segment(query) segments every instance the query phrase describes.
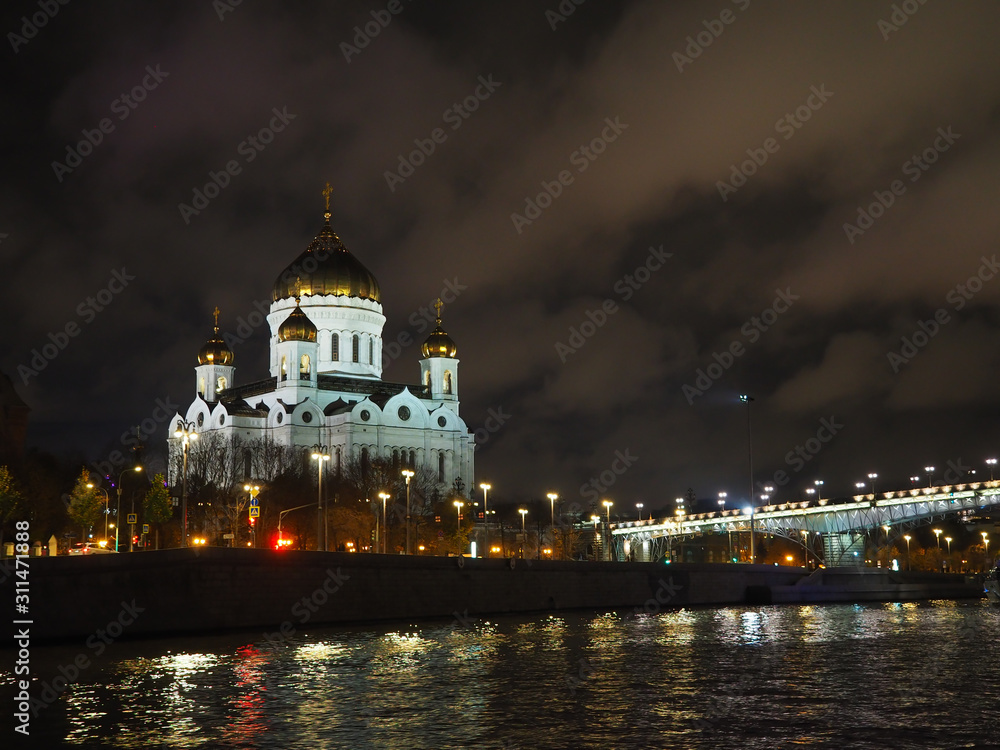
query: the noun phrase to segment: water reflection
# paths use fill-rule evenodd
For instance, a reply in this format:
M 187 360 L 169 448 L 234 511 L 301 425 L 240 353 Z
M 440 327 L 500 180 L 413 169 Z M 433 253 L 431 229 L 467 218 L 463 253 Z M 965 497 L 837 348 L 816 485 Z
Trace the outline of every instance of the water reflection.
M 933 602 L 901 605 L 824 605 L 680 610 L 638 615 L 631 612 L 572 613 L 534 618 L 469 619 L 378 630 L 324 630 L 301 633 L 281 644 L 230 637 L 192 640 L 117 644 L 34 722 L 37 746 L 94 745 L 117 747 L 233 748 L 310 747 L 391 748 L 718 747 L 737 743 L 749 748 L 822 743 L 855 747 L 957 746 L 982 740 L 992 722 L 985 707 L 995 705 L 1000 693 L 993 671 L 1000 652 L 1000 612 L 978 602 Z M 50 674 L 67 661 L 66 649 L 40 649 L 36 661 Z M 13 692 L 9 673 L 2 673 L 0 697 Z M 931 727 L 915 738 L 906 734 L 912 725 Z

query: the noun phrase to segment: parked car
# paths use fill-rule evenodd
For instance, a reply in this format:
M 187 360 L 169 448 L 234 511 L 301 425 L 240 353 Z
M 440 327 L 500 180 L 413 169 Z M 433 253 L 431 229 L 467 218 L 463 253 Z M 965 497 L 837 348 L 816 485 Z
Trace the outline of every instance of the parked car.
M 114 554 L 115 550 L 103 547 L 96 543 L 88 542 L 75 544 L 69 549 L 68 554 L 73 555 L 109 554 Z

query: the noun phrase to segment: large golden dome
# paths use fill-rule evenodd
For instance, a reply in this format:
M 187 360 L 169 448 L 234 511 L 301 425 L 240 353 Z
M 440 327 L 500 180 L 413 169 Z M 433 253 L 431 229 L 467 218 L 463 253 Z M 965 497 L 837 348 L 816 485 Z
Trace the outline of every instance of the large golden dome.
M 443 306 L 439 298 L 434 305 L 437 312 L 436 323 L 436 327 L 421 346 L 421 350 L 423 358 L 438 357 L 443 357 L 454 358 L 457 354 L 457 346 L 453 340 L 441 327 L 441 320 L 440 313 Z
M 296 307 L 291 313 L 281 324 L 278 329 L 278 342 L 291 341 L 302 341 L 315 342 L 317 338 L 317 328 L 302 310 L 297 301 Z
M 199 352 L 198 357 L 198 365 L 210 364 L 225 365 L 231 365 L 234 360 L 234 353 L 219 335 L 218 318 L 220 310 L 216 307 L 214 311 L 215 319 L 214 332 L 213 337 L 205 343 Z
M 378 283 L 373 274 L 347 250 L 330 225 L 331 214 L 327 205 L 324 226 L 305 250 L 280 274 L 273 287 L 273 301 L 304 295 L 330 295 L 354 297 L 380 302 L 380 291 Z

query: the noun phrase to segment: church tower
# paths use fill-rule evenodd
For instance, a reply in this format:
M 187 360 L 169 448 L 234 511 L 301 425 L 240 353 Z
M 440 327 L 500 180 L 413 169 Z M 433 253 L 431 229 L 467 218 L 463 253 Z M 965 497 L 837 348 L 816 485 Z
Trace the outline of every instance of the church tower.
M 441 315 L 442 303 L 440 299 L 435 301 L 436 316 L 436 326 L 421 347 L 422 358 L 420 362 L 422 384 L 429 389 L 432 399 L 443 401 L 452 411 L 458 412 L 458 370 L 457 347 L 455 343 L 441 327 Z
M 279 365 L 278 370 L 278 387 L 303 385 L 315 387 L 317 382 L 317 327 L 301 309 L 299 297 L 295 296 L 296 304 L 293 310 L 278 328 L 276 352 Z
M 234 354 L 219 334 L 218 319 L 220 312 L 217 306 L 214 310 L 214 333 L 212 338 L 207 341 L 198 353 L 198 365 L 196 369 L 196 387 L 198 395 L 209 403 L 218 401 L 221 393 L 232 386 L 235 369 L 233 365 Z

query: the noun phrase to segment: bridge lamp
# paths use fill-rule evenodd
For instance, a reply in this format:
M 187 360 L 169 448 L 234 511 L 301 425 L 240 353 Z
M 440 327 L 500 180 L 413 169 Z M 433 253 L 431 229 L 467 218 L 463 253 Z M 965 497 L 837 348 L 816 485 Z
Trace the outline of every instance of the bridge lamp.
M 637 514 L 638 518 L 637 520 L 641 521 L 642 519 L 642 509 L 644 506 L 644 504 L 640 502 L 635 504 L 637 509 Z
M 912 537 L 908 534 L 903 536 L 906 542 L 907 550 L 907 570 L 910 570 L 910 542 Z
M 814 488 L 808 488 L 804 490 L 805 494 L 809 495 L 811 500 L 812 499 L 811 495 L 812 496 L 816 494 L 816 489 Z
M 867 476 L 871 484 L 873 497 L 875 494 L 875 481 L 878 477 L 878 474 L 874 472 L 870 472 Z
M 950 546 L 952 541 L 952 537 L 948 536 L 946 537 L 945 537 L 948 548 L 948 555 L 950 556 L 951 552 L 950 551 Z
M 864 482 L 855 482 L 855 487 L 860 490 L 863 490 L 866 486 Z
M 943 530 L 939 529 L 933 529 L 933 533 L 934 533 L 936 537 L 937 545 L 938 550 L 940 550 L 940 536 Z
M 823 480 L 818 479 L 814 481 L 814 486 L 815 484 L 817 491 L 819 501 L 822 499 L 822 488 L 824 484 Z
M 925 466 L 924 469 L 925 472 L 928 476 L 928 487 L 931 487 L 932 485 L 933 474 L 935 470 L 935 466 Z
M 985 549 L 985 553 L 988 557 L 988 549 L 989 541 L 987 532 L 980 532 L 983 538 Z
M 920 480 L 920 476 L 911 476 L 910 479 L 911 483 L 915 486 Z
M 994 481 L 994 473 L 993 475 L 994 468 L 997 463 L 997 458 L 989 458 L 984 461 L 990 467 L 990 481 Z
M 727 492 L 718 492 L 718 498 L 719 498 L 718 502 L 721 510 L 725 510 L 725 504 L 727 496 Z

